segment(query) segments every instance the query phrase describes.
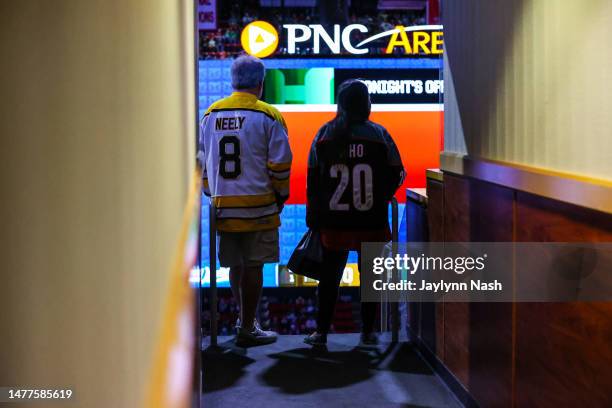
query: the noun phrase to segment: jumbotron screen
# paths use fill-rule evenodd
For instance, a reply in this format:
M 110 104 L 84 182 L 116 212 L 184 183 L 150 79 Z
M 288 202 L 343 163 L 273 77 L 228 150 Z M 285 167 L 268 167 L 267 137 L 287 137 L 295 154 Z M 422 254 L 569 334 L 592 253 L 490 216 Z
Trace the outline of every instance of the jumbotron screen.
M 278 13 L 268 12 L 273 16 L 267 20 L 247 12 L 249 19 L 229 18 L 225 28 L 200 32 L 199 91 L 200 117 L 211 103 L 231 94 L 230 67 L 235 56 L 246 53 L 262 58 L 267 70 L 262 99 L 278 108 L 287 122 L 289 139 L 293 154 L 289 200 L 281 215 L 280 242 L 280 263 L 264 266 L 264 286 L 292 286 L 313 285 L 317 283 L 290 273 L 285 266 L 293 250 L 306 230 L 305 218 L 307 159 L 311 144 L 319 128 L 336 115 L 335 99 L 338 87 L 343 81 L 353 78 L 361 79 L 368 87 L 372 103 L 371 120 L 385 126 L 398 146 L 407 175 L 404 184 L 396 194 L 402 219 L 407 188 L 425 188 L 425 169 L 439 167 L 439 154 L 442 148 L 444 83 L 441 77 L 442 26 L 426 23 L 424 15 L 417 10 L 390 12 L 383 22 L 356 20 L 347 24 L 322 25 L 315 22 L 313 16 L 309 15 L 310 24 L 279 20 Z M 202 208 L 202 278 L 205 285 L 209 285 L 208 250 L 208 208 Z M 359 279 L 356 254 L 350 254 L 342 285 L 359 286 Z M 229 286 L 228 271 L 220 268 L 217 273 L 217 282 L 220 287 Z

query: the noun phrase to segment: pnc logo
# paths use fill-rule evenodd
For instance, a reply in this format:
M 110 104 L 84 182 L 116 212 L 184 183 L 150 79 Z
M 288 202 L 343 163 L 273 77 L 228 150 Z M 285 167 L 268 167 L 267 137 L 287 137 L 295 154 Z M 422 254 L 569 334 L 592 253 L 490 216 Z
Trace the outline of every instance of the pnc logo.
M 258 58 L 264 58 L 274 53 L 278 45 L 279 39 L 278 33 L 272 25 L 264 21 L 253 21 L 244 28 L 241 34 L 241 42 L 242 46 L 247 53 Z
M 351 24 L 343 27 L 337 24 L 332 25 L 333 33 L 329 33 L 321 24 L 284 24 L 282 27 L 285 32 L 287 54 L 300 54 L 299 45 L 307 46 L 312 54 L 320 54 L 322 47 L 326 47 L 332 54 L 340 54 L 344 52 L 356 55 L 368 54 L 370 50 L 366 45 L 378 40 L 389 38 L 383 52 L 387 54 L 394 54 L 396 49 L 405 54 L 439 55 L 443 53 L 443 34 L 441 25 L 426 25 L 407 27 L 399 25 L 393 29 L 367 37 L 356 44 L 354 42 L 353 32 L 360 32 L 362 37 L 368 34 L 368 28 L 361 24 Z M 245 51 L 254 56 L 262 58 L 270 55 L 275 52 L 279 42 L 279 34 L 272 25 L 264 21 L 253 21 L 243 29 L 241 36 L 241 42 Z

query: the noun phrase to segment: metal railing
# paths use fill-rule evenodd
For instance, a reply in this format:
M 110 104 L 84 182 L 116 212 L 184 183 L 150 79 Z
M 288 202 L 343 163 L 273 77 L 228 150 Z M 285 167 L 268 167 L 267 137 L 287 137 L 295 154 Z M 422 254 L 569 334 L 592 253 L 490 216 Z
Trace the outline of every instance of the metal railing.
M 211 198 L 209 209 L 209 255 L 210 307 L 210 346 L 214 347 L 218 345 L 218 316 L 217 305 L 218 301 L 217 286 L 217 268 L 216 261 L 217 257 L 216 250 L 216 213 L 214 205 Z M 394 196 L 391 201 L 392 229 L 392 257 L 397 253 L 399 234 L 399 225 L 398 202 Z M 400 320 L 399 303 L 395 302 L 388 303 L 390 310 L 391 324 L 392 342 L 398 342 L 401 323 Z
M 392 216 L 392 254 L 393 258 L 398 251 L 399 231 L 399 215 L 397 198 L 393 197 L 391 202 Z M 399 342 L 399 332 L 401 324 L 400 319 L 399 306 L 399 302 L 390 302 L 392 342 Z M 394 281 L 397 281 L 398 276 L 394 276 Z M 393 273 L 397 274 L 399 273 L 396 269 Z
M 217 283 L 216 274 L 217 270 L 216 265 L 216 213 L 214 205 L 211 198 L 209 209 L 209 261 L 210 293 L 211 291 L 210 304 L 211 334 L 210 345 L 214 347 L 218 345 L 218 332 L 217 309 Z

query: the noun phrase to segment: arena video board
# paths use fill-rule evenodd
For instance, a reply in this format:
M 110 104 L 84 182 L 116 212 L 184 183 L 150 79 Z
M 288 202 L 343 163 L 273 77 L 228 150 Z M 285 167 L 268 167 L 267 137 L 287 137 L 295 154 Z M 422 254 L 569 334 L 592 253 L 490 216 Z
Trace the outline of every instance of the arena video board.
M 307 158 L 311 143 L 320 126 L 334 117 L 336 112 L 335 97 L 338 85 L 349 78 L 362 79 L 368 87 L 372 103 L 371 120 L 385 126 L 398 145 L 407 176 L 403 186 L 398 191 L 396 197 L 400 203 L 405 202 L 405 188 L 425 186 L 425 168 L 437 168 L 442 141 L 442 114 L 443 80 L 439 78 L 440 59 L 414 60 L 410 59 L 372 60 L 305 60 L 299 60 L 301 67 L 296 69 L 285 60 L 264 60 L 270 68 L 266 72 L 263 100 L 278 107 L 288 124 L 290 141 L 294 154 L 294 160 L 289 203 L 304 204 Z
M 370 54 L 376 54 L 379 48 L 383 54 L 390 55 L 416 56 L 441 55 L 443 51 L 443 40 L 442 25 L 427 25 L 408 27 L 397 25 L 391 29 L 376 33 L 371 33 L 369 28 L 363 24 L 350 24 L 343 26 L 336 24 L 326 27 L 321 24 L 282 24 L 282 37 L 277 28 L 267 21 L 253 21 L 243 28 L 240 38 L 242 46 L 247 53 L 260 58 L 268 57 L 276 52 L 280 45 L 279 54 L 285 54 L 289 56 L 302 55 L 326 55 L 362 56 Z
M 214 101 L 231 94 L 230 69 L 234 56 L 247 53 L 260 57 L 266 66 L 263 100 L 277 107 L 287 122 L 289 139 L 294 157 L 291 174 L 290 198 L 281 216 L 280 241 L 280 264 L 264 267 L 264 286 L 309 286 L 315 283 L 289 274 L 285 266 L 293 250 L 306 229 L 305 220 L 307 158 L 311 143 L 319 128 L 336 114 L 335 98 L 337 87 L 346 79 L 359 78 L 368 86 L 372 103 L 371 120 L 386 127 L 398 146 L 407 174 L 404 184 L 396 194 L 402 215 L 406 188 L 425 188 L 425 169 L 439 167 L 439 155 L 442 145 L 444 83 L 441 77 L 443 41 L 441 26 L 410 26 L 398 24 L 391 29 L 377 32 L 369 26 L 367 31 L 353 27 L 339 25 L 326 28 L 316 25 L 274 24 L 264 21 L 252 21 L 240 28 L 240 35 L 231 35 L 240 45 L 226 43 L 222 50 L 202 51 L 199 67 L 199 97 L 201 114 Z M 342 285 L 358 286 L 359 278 L 356 255 L 351 253 Z M 208 232 L 205 215 L 203 219 L 202 249 L 204 256 L 208 255 Z M 227 270 L 218 272 L 220 286 L 228 286 Z M 203 280 L 207 283 L 206 267 Z M 360 53 L 350 53 L 360 49 Z

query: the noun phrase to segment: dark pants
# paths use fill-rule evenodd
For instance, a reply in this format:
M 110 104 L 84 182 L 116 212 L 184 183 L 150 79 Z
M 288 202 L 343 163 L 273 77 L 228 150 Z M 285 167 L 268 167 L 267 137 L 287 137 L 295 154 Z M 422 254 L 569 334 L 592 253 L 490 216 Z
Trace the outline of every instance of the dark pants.
M 327 334 L 330 328 L 338 295 L 339 288 L 348 257 L 349 251 L 333 251 L 324 249 L 323 258 L 324 269 L 318 287 L 318 301 L 317 332 Z M 377 303 L 371 302 L 361 302 L 362 333 L 373 333 L 377 307 Z M 359 250 L 359 263 L 361 266 L 361 253 Z

